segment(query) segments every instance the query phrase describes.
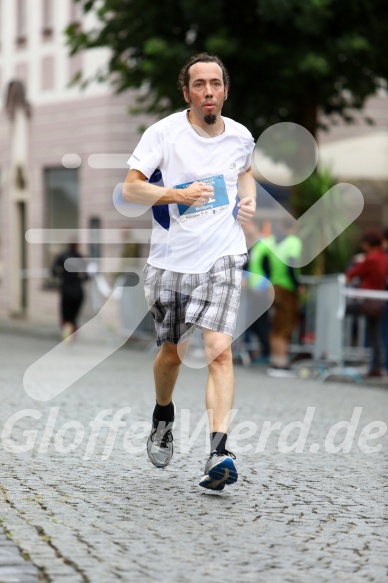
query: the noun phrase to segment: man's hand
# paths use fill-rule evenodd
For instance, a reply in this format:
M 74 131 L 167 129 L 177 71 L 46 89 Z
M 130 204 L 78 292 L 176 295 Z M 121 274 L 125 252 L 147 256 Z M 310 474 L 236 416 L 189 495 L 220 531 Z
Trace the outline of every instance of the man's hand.
M 189 206 L 201 206 L 213 198 L 214 194 L 214 189 L 211 185 L 207 185 L 202 182 L 195 182 L 184 189 L 179 189 L 163 187 L 147 182 L 147 178 L 144 174 L 137 170 L 131 169 L 128 173 L 126 180 L 123 186 L 123 197 L 125 201 L 145 205 L 159 205 L 180 203 Z
M 237 221 L 241 224 L 246 224 L 250 222 L 254 215 L 256 207 L 256 184 L 251 167 L 239 174 L 238 181 L 238 196 L 240 197 L 240 201 L 238 204 L 239 210 L 237 214 Z
M 241 224 L 245 224 L 249 223 L 252 219 L 254 215 L 256 208 L 256 202 L 254 198 L 250 197 L 244 197 L 238 204 L 239 210 L 237 214 L 237 221 Z
M 178 202 L 190 206 L 201 206 L 205 204 L 213 198 L 214 192 L 214 188 L 201 182 L 195 182 L 191 184 L 191 185 L 184 189 L 179 189 L 179 198 Z

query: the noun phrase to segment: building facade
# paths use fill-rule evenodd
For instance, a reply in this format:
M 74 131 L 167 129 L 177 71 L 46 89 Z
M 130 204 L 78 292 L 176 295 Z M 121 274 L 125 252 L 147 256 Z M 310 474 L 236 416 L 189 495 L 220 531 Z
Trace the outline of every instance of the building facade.
M 52 285 L 50 270 L 53 259 L 72 238 L 77 237 L 81 252 L 87 256 L 100 257 L 99 261 L 109 260 L 108 271 L 120 270 L 120 259 L 127 241 L 122 232 L 130 226 L 131 220 L 116 209 L 113 199 L 126 175 L 126 161 L 139 138 L 138 126 L 145 121 L 127 114 L 133 98 L 131 93 L 115 96 L 107 85 L 92 83 L 82 90 L 79 85 L 70 86 L 70 82 L 79 71 L 83 78 L 90 78 L 106 61 L 108 52 L 104 50 L 90 51 L 70 58 L 64 31 L 71 22 L 78 22 L 80 26 L 92 26 L 93 14 L 83 21 L 74 0 L 0 0 L 0 277 L 0 318 L 22 317 L 37 322 L 56 322 L 58 296 Z M 136 220 L 136 228 L 149 225 L 148 215 Z M 113 230 L 108 241 L 103 240 L 107 229 Z
M 107 84 L 91 83 L 84 89 L 70 82 L 79 71 L 82 79 L 90 79 L 107 62 L 109 51 L 98 49 L 70 57 L 64 31 L 71 22 L 86 28 L 93 26 L 93 13 L 83 16 L 75 0 L 0 0 L 0 319 L 23 317 L 33 322 L 54 323 L 58 317 L 58 295 L 52 284 L 50 268 L 55 255 L 60 252 L 76 231 L 81 251 L 86 257 L 97 259 L 102 270 L 110 273 L 112 279 L 122 269 L 124 256 L 134 256 L 133 241 L 142 244 L 141 256 L 146 254 L 150 223 L 150 211 L 121 204 L 120 185 L 127 173 L 126 161 L 139 138 L 139 125 L 150 125 L 150 119 L 131 116 L 127 113 L 135 98 L 132 92 L 115 96 Z M 367 199 L 368 206 L 360 219 L 363 226 L 388 224 L 388 100 L 385 92 L 368 101 L 366 113 L 375 120 L 375 127 L 361 121 L 353 126 L 345 126 L 341 121 L 328 132 L 319 134 L 321 167 L 329 166 L 338 178 L 358 185 Z M 271 208 L 258 208 L 258 219 L 269 217 Z M 277 198 L 280 194 L 269 189 L 270 194 Z

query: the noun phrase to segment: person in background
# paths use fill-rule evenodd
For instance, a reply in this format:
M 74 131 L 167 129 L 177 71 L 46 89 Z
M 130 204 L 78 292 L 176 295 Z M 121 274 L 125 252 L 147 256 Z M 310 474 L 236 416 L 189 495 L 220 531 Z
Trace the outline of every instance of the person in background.
M 298 289 L 299 285 L 298 279 L 299 271 L 296 266 L 302 252 L 302 243 L 299 237 L 295 234 L 294 221 L 286 219 L 280 222 L 277 234 L 269 237 L 263 241 L 268 248 L 268 254 L 267 269 L 269 278 L 274 288 L 275 297 L 272 309 L 272 314 L 270 338 L 270 347 L 271 351 L 270 366 L 267 371 L 269 376 L 278 377 L 291 377 L 296 376 L 290 367 L 289 360 L 289 347 L 293 331 L 298 321 L 299 311 Z
M 67 340 L 78 328 L 77 321 L 84 299 L 83 282 L 87 279 L 86 268 L 86 264 L 83 257 L 78 251 L 78 247 L 76 243 L 70 243 L 67 249 L 55 259 L 52 269 L 52 275 L 59 280 L 60 298 L 60 310 L 62 337 L 63 340 Z M 76 271 L 68 271 L 65 266 L 65 262 L 69 259 L 75 259 L 81 269 Z
M 382 341 L 384 353 L 383 362 L 383 367 L 385 370 L 386 374 L 388 374 L 388 301 L 386 301 L 384 307 L 382 318 Z M 388 258 L 388 226 L 383 231 L 383 247 Z M 388 279 L 387 277 L 386 285 L 386 289 L 388 292 Z
M 361 246 L 365 254 L 364 260 L 355 264 L 346 271 L 346 282 L 348 283 L 357 278 L 359 281 L 358 288 L 368 290 L 385 290 L 388 273 L 388 256 L 383 247 L 383 236 L 378 230 L 370 230 L 363 234 L 361 241 Z M 383 375 L 381 368 L 381 328 L 384 305 L 382 301 L 365 298 L 360 304 L 359 313 L 366 317 L 367 331 L 368 342 L 372 349 L 372 358 L 367 376 L 374 377 L 379 377 Z
M 269 285 L 268 260 L 268 255 L 267 248 L 260 239 L 260 230 L 253 221 L 243 226 L 249 250 L 249 259 L 246 268 L 244 284 L 247 294 L 248 313 L 263 313 L 247 329 L 245 333 L 245 342 L 248 348 L 252 364 L 264 365 L 269 363 L 270 359 L 270 344 L 269 340 L 270 328 L 269 310 L 265 309 L 268 304 L 268 289 Z M 252 345 L 252 335 L 256 335 L 260 343 L 260 355 L 255 358 L 254 352 L 250 349 Z

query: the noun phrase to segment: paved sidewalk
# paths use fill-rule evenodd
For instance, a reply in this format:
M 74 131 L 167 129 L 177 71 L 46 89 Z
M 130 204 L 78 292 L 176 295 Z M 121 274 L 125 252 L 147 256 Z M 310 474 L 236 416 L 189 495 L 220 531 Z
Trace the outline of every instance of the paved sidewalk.
M 39 577 L 38 569 L 31 563 L 28 556 L 22 556 L 19 549 L 16 544 L 9 539 L 10 533 L 5 534 L 0 532 L 0 581 L 3 583 L 37 583 L 40 581 L 44 581 L 44 579 Z
M 230 580 L 247 583 L 387 582 L 388 575 L 387 434 L 367 443 L 370 447 L 382 444 L 381 450 L 373 454 L 364 453 L 357 444 L 362 429 L 373 421 L 387 423 L 388 391 L 383 388 L 271 379 L 253 369 L 236 367 L 236 415 L 232 427 L 239 425 L 240 439 L 233 449 L 249 446 L 237 458 L 240 480 L 222 493 L 208 493 L 197 486 L 206 460 L 207 432 L 203 426 L 188 452 L 188 441 L 199 425 L 204 411 L 205 370 L 183 367 L 174 398 L 178 409 L 175 437 L 176 450 L 172 464 L 165 470 L 154 469 L 146 458 L 144 436 L 148 430 L 153 401 L 152 356 L 148 351 L 119 350 L 55 399 L 45 402 L 33 401 L 22 388 L 25 369 L 55 344 L 53 339 L 6 333 L 0 335 L 1 426 L 12 431 L 1 452 L 0 495 L 0 518 L 8 538 L 4 539 L 12 561 L 19 557 L 21 574 L 25 568 L 26 578 L 5 579 L 2 572 L 0 536 L 0 581 L 21 581 L 84 582 L 205 583 Z M 308 407 L 315 408 L 303 453 L 279 451 L 279 434 L 289 422 L 304 421 Z M 324 447 L 325 438 L 335 423 L 350 420 L 356 409 L 360 416 L 350 452 L 329 453 Z M 94 451 L 91 438 L 96 417 L 104 411 L 107 421 L 124 407 L 123 424 L 115 437 L 106 426 L 98 430 Z M 300 434 L 296 427 L 288 436 L 284 446 L 291 446 Z M 181 417 L 190 413 L 190 433 L 185 435 Z M 269 422 L 275 425 L 264 447 L 264 430 Z M 341 443 L 345 434 L 342 429 L 333 445 Z M 15 445 L 31 450 L 15 454 Z M 10 417 L 24 410 L 19 419 Z

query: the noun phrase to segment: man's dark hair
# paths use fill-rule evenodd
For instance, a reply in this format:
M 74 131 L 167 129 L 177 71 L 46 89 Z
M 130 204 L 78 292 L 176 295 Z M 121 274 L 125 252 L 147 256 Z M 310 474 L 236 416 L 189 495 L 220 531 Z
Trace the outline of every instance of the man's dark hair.
M 361 240 L 362 242 L 366 243 L 372 247 L 381 247 L 383 242 L 383 236 L 381 232 L 375 229 L 371 229 L 363 234 Z
M 383 230 L 383 237 L 385 241 L 388 241 L 388 227 L 385 227 Z
M 178 77 L 178 89 L 182 91 L 184 87 L 189 87 L 190 75 L 190 67 L 197 63 L 202 62 L 206 63 L 213 62 L 219 65 L 222 71 L 223 81 L 225 87 L 230 88 L 230 80 L 228 72 L 225 66 L 219 57 L 215 55 L 211 55 L 207 53 L 200 53 L 191 57 L 190 57 L 181 70 Z

